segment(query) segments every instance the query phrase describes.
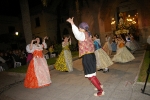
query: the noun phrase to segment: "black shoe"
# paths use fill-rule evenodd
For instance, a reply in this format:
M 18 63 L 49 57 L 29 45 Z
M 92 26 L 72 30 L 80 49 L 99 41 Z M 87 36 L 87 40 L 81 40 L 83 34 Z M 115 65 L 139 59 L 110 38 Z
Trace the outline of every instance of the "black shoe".
M 65 71 L 63 72 L 67 72 L 69 71 Z
M 103 70 L 103 73 L 109 72 L 109 69 L 105 70 Z
M 98 69 L 100 70 L 96 70 L 99 71 L 103 71 L 103 69 Z

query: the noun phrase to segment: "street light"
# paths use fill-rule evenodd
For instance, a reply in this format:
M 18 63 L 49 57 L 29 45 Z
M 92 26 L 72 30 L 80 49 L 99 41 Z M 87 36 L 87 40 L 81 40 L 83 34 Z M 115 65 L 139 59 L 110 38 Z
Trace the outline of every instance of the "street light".
M 19 32 L 15 32 L 15 35 L 18 36 Z

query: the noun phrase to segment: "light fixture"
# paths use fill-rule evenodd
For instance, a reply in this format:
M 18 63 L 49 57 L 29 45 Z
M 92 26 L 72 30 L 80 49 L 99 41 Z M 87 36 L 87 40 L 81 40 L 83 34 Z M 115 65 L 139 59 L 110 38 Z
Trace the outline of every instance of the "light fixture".
M 111 25 L 114 25 L 115 23 L 114 17 L 113 19 L 112 17 Z
M 18 37 L 19 32 L 15 32 L 15 36 L 16 34 Z
M 123 17 L 123 13 L 120 12 L 119 15 L 119 17 Z
M 136 24 L 136 21 L 132 21 L 132 24 Z
M 128 15 L 127 20 L 128 22 L 132 22 L 133 21 L 130 16 L 131 15 Z
M 135 22 L 134 17 L 132 23 L 132 24 L 136 24 L 136 20 Z

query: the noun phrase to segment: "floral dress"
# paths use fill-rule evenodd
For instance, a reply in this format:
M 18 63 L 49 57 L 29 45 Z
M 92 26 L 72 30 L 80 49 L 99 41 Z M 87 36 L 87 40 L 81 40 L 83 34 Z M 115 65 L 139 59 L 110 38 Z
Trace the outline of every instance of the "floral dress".
M 69 43 L 65 45 L 63 42 L 62 45 L 63 48 L 57 60 L 56 59 L 56 63 L 54 65 L 55 69 L 61 71 L 66 71 L 70 72 L 73 71 L 73 67 L 72 58 L 71 52 L 69 48 Z

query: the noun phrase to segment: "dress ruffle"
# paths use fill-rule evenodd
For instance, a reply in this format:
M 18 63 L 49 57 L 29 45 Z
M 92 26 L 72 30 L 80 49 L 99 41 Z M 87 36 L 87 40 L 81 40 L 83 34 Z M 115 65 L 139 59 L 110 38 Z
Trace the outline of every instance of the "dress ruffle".
M 72 68 L 73 64 L 72 61 L 72 56 L 70 51 L 68 47 L 68 46 L 64 48 L 61 52 L 57 60 L 56 59 L 56 63 L 54 65 L 55 69 L 61 71 L 68 71 L 69 72 L 73 71 L 73 66 Z
M 95 53 L 97 61 L 96 67 L 98 68 L 96 69 L 102 69 L 107 68 L 113 64 L 113 63 L 108 55 L 104 50 L 100 48 L 101 49 L 96 50 Z
M 42 54 L 42 51 L 35 50 L 33 54 L 33 57 L 29 64 L 27 72 L 25 78 L 24 82 L 24 86 L 27 88 L 38 88 L 50 85 L 51 81 L 50 76 L 50 74 L 47 63 L 45 59 Z
M 118 48 L 116 55 L 114 55 L 114 58 L 113 56 L 112 61 L 117 62 L 124 63 L 134 60 L 135 58 L 126 47 L 121 47 L 123 48 Z

